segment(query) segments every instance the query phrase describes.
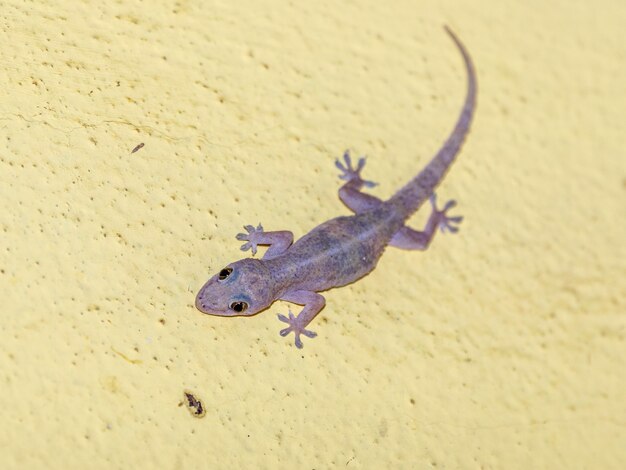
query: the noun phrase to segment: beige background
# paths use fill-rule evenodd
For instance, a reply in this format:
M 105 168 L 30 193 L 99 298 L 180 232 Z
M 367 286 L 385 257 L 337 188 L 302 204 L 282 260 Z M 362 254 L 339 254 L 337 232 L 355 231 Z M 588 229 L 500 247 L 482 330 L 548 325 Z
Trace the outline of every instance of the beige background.
M 626 458 L 626 120 L 626 3 L 618 0 L 587 1 L 198 2 L 23 2 L 8 0 L 0 11 L 0 291 L 3 316 L 0 325 L 0 458 L 3 468 L 349 468 L 622 469 Z M 339 181 L 332 161 L 346 148 L 369 156 L 365 175 L 380 182 L 374 193 L 387 198 L 428 160 L 452 127 L 463 99 L 465 80 L 461 59 L 441 25 L 450 24 L 473 54 L 479 76 L 479 107 L 469 140 L 439 191 L 441 198 L 456 197 L 465 220 L 458 236 L 438 236 L 429 252 L 413 253 L 389 249 L 373 273 L 356 284 L 327 292 L 327 306 L 311 326 L 319 336 L 297 352 L 290 338 L 281 338 L 276 314 L 288 308 L 282 303 L 249 320 L 204 316 L 193 308 L 194 295 L 208 276 L 242 254 L 234 237 L 243 224 L 262 222 L 267 229 L 291 229 L 297 237 L 331 217 L 348 213 L 335 196 Z M 207 416 L 196 420 L 180 404 L 184 388 L 204 401 Z M 130 150 L 142 141 L 146 147 L 131 155 Z

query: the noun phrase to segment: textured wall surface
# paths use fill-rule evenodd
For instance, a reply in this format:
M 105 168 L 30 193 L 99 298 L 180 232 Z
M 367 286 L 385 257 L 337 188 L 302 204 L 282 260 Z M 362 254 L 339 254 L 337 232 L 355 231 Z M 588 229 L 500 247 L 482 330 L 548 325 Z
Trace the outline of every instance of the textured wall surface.
M 0 460 L 2 468 L 299 468 L 495 468 L 622 468 L 626 459 L 626 93 L 626 2 L 616 0 L 531 2 L 375 1 L 333 2 L 229 1 L 29 2 L 7 0 L 0 10 L 0 382 Z M 427 253 L 388 250 L 373 273 L 356 284 L 327 292 L 327 306 L 310 327 L 319 334 L 300 351 L 278 333 L 284 302 L 253 318 L 227 319 L 202 315 L 193 306 L 194 295 L 209 275 L 242 255 L 234 236 L 244 224 L 262 222 L 267 229 L 291 229 L 298 238 L 319 223 L 348 211 L 336 198 L 339 181 L 332 161 L 346 148 L 369 156 L 365 176 L 380 182 L 374 193 L 387 198 L 428 160 L 452 127 L 463 98 L 466 80 L 459 54 L 441 27 L 450 24 L 472 52 L 479 75 L 479 109 L 467 144 L 439 191 L 441 198 L 456 197 L 465 220 L 458 236 L 438 235 Z M 202 399 L 207 414 L 198 420 L 181 405 L 185 389 Z M 426 214 L 420 213 L 411 222 L 422 224 Z

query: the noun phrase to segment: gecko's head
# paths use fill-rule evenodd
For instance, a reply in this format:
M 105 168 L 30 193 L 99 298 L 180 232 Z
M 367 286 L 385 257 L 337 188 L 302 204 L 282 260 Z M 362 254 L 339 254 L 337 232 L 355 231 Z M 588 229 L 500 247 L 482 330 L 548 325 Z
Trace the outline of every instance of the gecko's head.
M 270 273 L 262 260 L 247 258 L 227 265 L 205 283 L 196 296 L 195 304 L 197 309 L 206 314 L 222 316 L 246 316 L 253 315 L 268 307 L 273 302 Z

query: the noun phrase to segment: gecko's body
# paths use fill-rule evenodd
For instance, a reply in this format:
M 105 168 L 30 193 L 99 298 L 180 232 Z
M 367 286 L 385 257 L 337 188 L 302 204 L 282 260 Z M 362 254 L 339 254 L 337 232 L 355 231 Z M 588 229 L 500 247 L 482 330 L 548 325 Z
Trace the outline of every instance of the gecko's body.
M 426 249 L 438 228 L 456 232 L 462 217 L 448 217 L 447 212 L 455 203 L 450 200 L 440 211 L 435 207 L 434 189 L 442 179 L 457 154 L 468 131 L 475 106 L 476 80 L 472 62 L 463 45 L 451 31 L 446 28 L 463 56 L 468 78 L 468 89 L 464 105 L 455 127 L 444 145 L 421 172 L 386 202 L 359 191 L 363 186 L 370 187 L 374 184 L 361 179 L 360 173 L 364 165 L 364 158 L 353 168 L 348 152 L 344 154 L 344 165 L 337 160 L 336 165 L 343 173 L 341 178 L 348 181 L 339 189 L 339 197 L 356 215 L 333 218 L 318 226 L 294 243 L 292 232 L 263 232 L 262 227 L 246 226 L 247 234 L 238 234 L 237 239 L 246 241 L 241 250 L 251 249 L 254 255 L 258 245 L 270 245 L 262 259 L 247 258 L 228 265 L 203 285 L 196 298 L 196 308 L 205 313 L 223 316 L 253 315 L 268 307 L 276 300 L 284 300 L 305 306 L 296 318 L 290 311 L 289 318 L 279 314 L 279 319 L 290 325 L 279 333 L 284 336 L 294 331 L 296 347 L 302 348 L 300 334 L 313 338 L 315 334 L 305 328 L 324 306 L 325 300 L 318 292 L 348 284 L 372 271 L 387 245 L 407 249 Z M 424 230 L 416 231 L 404 225 L 406 220 L 430 197 L 433 210 Z

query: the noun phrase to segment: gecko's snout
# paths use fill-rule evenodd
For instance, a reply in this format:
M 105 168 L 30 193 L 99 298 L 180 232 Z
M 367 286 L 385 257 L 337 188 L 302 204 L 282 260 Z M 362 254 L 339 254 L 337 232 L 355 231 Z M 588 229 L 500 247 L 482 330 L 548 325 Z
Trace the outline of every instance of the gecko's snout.
M 216 309 L 210 299 L 206 289 L 203 287 L 196 296 L 196 308 L 203 313 L 210 314 L 214 314 Z
M 228 304 L 227 300 L 224 301 L 219 291 L 215 292 L 213 280 L 209 280 L 200 290 L 196 296 L 195 301 L 195 307 L 201 312 L 205 314 L 223 316 L 231 316 L 232 314 L 227 308 L 221 307 Z
M 195 307 L 201 312 L 209 315 L 212 311 L 211 304 L 207 298 L 206 290 L 203 286 L 200 290 L 196 296 L 195 301 Z
M 200 290 L 197 295 L 195 299 L 195 307 L 200 311 L 204 313 L 206 313 L 205 308 L 206 310 L 206 305 L 203 300 L 203 292 L 204 291 Z

